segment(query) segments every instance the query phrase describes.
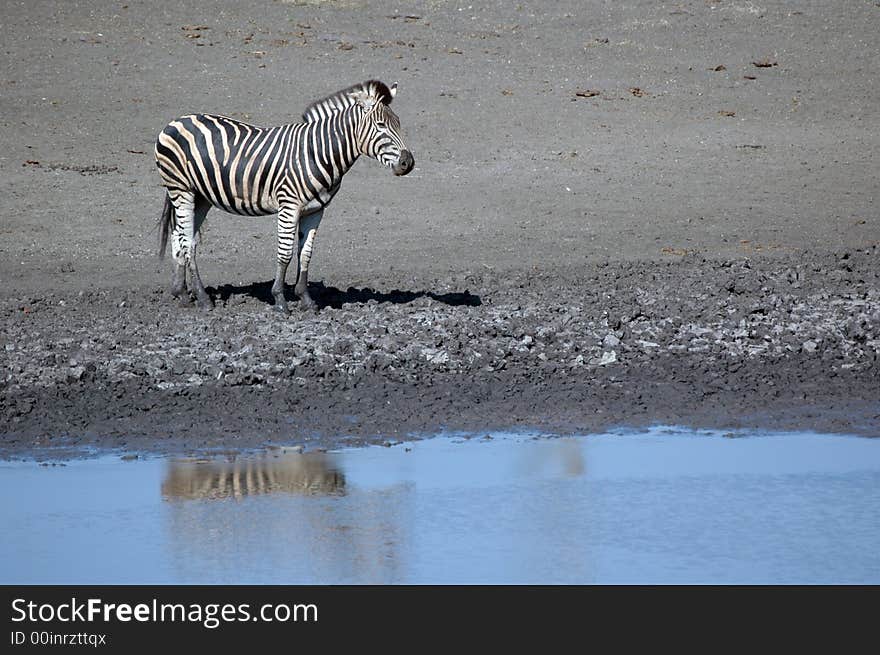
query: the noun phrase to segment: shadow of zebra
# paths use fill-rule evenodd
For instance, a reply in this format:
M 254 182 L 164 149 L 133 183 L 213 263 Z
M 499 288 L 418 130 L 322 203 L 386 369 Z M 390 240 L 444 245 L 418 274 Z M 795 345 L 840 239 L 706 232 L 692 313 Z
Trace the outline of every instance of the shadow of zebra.
M 362 304 L 372 300 L 381 303 L 406 304 L 421 298 L 427 298 L 451 306 L 482 306 L 481 297 L 468 291 L 439 294 L 429 291 L 410 291 L 395 289 L 388 292 L 383 292 L 367 287 L 361 288 L 349 287 L 345 290 L 318 282 L 309 284 L 309 292 L 319 308 L 331 307 L 337 309 L 347 304 Z M 272 280 L 244 285 L 226 284 L 216 288 L 208 286 L 207 291 L 216 302 L 226 303 L 235 296 L 247 296 L 268 304 L 273 304 L 274 300 L 271 292 Z M 297 300 L 292 288 L 288 288 L 285 295 L 289 301 Z

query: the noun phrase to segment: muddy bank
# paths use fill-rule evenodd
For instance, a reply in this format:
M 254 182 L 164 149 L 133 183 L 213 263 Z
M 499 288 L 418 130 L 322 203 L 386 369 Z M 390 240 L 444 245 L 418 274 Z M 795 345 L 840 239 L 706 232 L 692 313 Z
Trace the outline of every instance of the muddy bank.
M 497 275 L 486 269 L 443 278 L 379 278 L 374 288 L 336 288 L 317 283 L 312 291 L 323 308 L 316 314 L 295 309 L 286 319 L 272 310 L 268 282 L 212 289 L 217 308 L 208 313 L 177 306 L 163 288 L 143 288 L 122 295 L 102 290 L 3 298 L 0 415 L 5 426 L 1 451 L 7 456 L 45 447 L 90 445 L 158 452 L 257 447 L 269 443 L 303 444 L 310 448 L 381 442 L 423 432 L 530 428 L 550 432 L 588 432 L 613 426 L 673 423 L 701 426 L 815 430 L 880 435 L 880 300 L 876 247 L 829 254 L 802 253 L 792 258 L 717 261 L 672 256 L 668 261 L 606 264 L 525 275 Z

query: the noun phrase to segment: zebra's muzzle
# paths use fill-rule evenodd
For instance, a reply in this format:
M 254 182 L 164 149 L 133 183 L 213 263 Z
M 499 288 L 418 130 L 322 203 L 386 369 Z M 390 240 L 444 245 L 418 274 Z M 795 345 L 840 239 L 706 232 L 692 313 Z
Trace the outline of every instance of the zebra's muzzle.
M 402 150 L 397 163 L 393 167 L 394 175 L 401 176 L 408 174 L 414 168 L 414 159 L 410 151 L 406 150 Z

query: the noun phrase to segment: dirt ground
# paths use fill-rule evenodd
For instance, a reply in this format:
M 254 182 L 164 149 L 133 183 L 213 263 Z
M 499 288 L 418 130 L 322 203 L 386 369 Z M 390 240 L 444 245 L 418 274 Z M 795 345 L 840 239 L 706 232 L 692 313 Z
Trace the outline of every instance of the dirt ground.
M 702 426 L 829 430 L 880 436 L 880 223 L 877 204 L 880 188 L 880 2 L 853 2 L 837 9 L 825 2 L 561 2 L 548 4 L 425 2 L 145 2 L 5 3 L 0 14 L 4 54 L 0 69 L 0 414 L 3 456 L 85 445 L 163 452 L 298 443 L 314 448 L 380 442 L 420 433 L 526 428 L 558 433 L 665 422 Z M 210 212 L 200 256 L 201 274 L 217 302 L 211 313 L 176 306 L 167 291 L 171 262 L 156 259 L 156 222 L 164 199 L 151 153 L 155 137 L 169 120 L 188 111 L 215 112 L 265 125 L 295 121 L 309 101 L 369 77 L 400 84 L 394 106 L 416 159 L 415 171 L 400 179 L 369 159 L 355 165 L 325 216 L 310 273 L 320 312 L 276 316 L 268 289 L 274 270 L 274 220 Z

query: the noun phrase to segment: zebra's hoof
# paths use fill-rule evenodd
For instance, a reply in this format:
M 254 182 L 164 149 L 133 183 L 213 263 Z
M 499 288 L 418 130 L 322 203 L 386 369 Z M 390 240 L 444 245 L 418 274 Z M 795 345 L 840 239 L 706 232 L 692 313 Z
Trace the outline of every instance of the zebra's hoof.
M 318 305 L 311 297 L 307 295 L 303 295 L 299 300 L 299 304 L 300 308 L 304 311 L 311 312 L 318 312 Z
M 188 294 L 185 293 L 177 297 L 177 300 L 180 307 L 191 307 L 193 303 L 192 297 Z
M 289 310 L 286 302 L 276 302 L 273 306 L 273 310 L 278 313 L 285 316 L 289 314 Z
M 211 311 L 214 307 L 213 302 L 209 299 L 205 300 L 200 298 L 197 302 L 198 308 L 202 311 Z

